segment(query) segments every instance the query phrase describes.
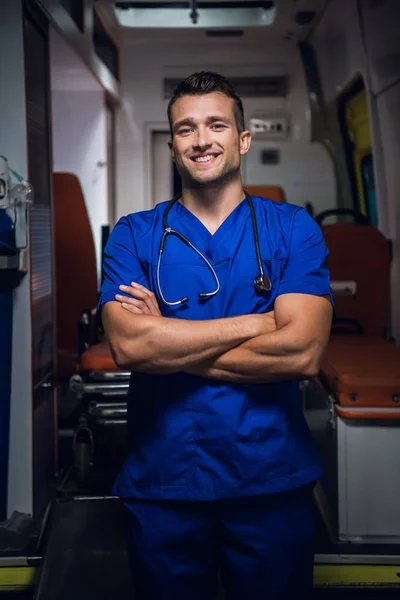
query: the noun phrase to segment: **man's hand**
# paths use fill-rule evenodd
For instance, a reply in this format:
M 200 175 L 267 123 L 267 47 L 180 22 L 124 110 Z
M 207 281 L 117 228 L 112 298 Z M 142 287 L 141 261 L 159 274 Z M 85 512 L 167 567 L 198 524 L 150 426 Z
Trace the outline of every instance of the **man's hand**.
M 128 311 L 137 314 L 144 314 L 156 316 L 162 316 L 155 294 L 143 286 L 134 282 L 133 282 L 128 286 L 122 285 L 118 288 L 125 293 L 130 295 L 130 297 L 123 295 L 116 295 L 115 300 L 120 303 L 123 308 Z

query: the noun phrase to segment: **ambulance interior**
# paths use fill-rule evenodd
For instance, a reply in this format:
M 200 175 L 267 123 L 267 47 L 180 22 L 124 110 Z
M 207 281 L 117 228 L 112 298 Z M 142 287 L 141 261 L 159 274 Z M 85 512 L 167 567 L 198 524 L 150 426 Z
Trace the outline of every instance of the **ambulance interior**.
M 124 545 L 117 533 L 120 516 L 110 488 L 128 447 L 126 398 L 130 373 L 117 369 L 95 314 L 102 277 L 102 254 L 110 231 L 121 216 L 152 207 L 180 192 L 180 179 L 170 157 L 167 104 L 177 82 L 196 70 L 212 70 L 228 77 L 243 100 L 247 127 L 252 133 L 252 148 L 241 164 L 244 187 L 251 194 L 303 206 L 320 225 L 328 246 L 335 314 L 331 338 L 318 377 L 300 383 L 305 414 L 323 460 L 325 474 L 314 490 L 317 530 L 314 582 L 316 598 L 399 597 L 400 587 L 400 204 L 398 199 L 400 142 L 400 3 L 396 0 L 227 0 L 115 2 L 111 0 L 4 0 L 0 6 L 0 125 L 0 302 L 1 361 L 0 392 L 0 592 L 15 598 L 131 598 Z

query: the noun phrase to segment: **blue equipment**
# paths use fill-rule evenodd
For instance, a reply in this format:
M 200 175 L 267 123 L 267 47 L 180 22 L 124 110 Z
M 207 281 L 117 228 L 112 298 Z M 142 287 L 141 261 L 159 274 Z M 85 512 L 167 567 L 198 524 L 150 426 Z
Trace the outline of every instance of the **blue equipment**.
M 0 209 L 0 263 L 1 267 L 0 284 L 0 521 L 6 519 L 8 463 L 9 429 L 11 382 L 12 329 L 13 295 L 12 288 L 3 281 L 3 276 L 6 272 L 3 265 L 9 264 L 10 260 L 16 256 L 15 244 L 14 227 L 13 221 L 6 213 L 5 209 Z
M 8 167 L 7 159 L 0 155 L 0 521 L 7 519 L 7 495 L 9 444 L 12 356 L 13 289 L 18 286 L 24 273 L 20 268 L 20 250 L 27 246 L 27 231 L 26 204 L 31 201 L 32 187 Z M 10 178 L 9 172 L 17 181 L 16 185 Z M 14 220 L 10 217 L 9 212 L 13 212 Z

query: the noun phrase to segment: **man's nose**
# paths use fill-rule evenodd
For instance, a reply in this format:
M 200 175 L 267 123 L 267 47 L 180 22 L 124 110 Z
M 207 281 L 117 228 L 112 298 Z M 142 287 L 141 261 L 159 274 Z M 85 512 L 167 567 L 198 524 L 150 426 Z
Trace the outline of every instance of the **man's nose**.
M 195 148 L 202 150 L 207 148 L 212 144 L 212 140 L 210 134 L 210 133 L 207 127 L 201 128 L 203 127 L 199 127 L 196 132 L 195 136 L 194 143 Z

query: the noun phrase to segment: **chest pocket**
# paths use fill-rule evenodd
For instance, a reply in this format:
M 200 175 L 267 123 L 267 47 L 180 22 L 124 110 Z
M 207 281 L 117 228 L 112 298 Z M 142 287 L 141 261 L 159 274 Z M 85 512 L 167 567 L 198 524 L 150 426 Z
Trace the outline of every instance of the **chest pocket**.
M 260 293 L 257 292 L 254 285 L 254 280 L 260 273 L 259 265 L 255 257 L 229 261 L 227 265 L 221 265 L 221 269 L 217 269 L 221 284 L 221 290 L 224 289 L 223 316 L 235 316 L 253 313 L 261 313 L 273 310 L 274 302 L 278 292 L 279 286 L 285 263 L 284 259 L 275 258 L 262 260 L 264 273 L 271 279 L 271 290 Z

